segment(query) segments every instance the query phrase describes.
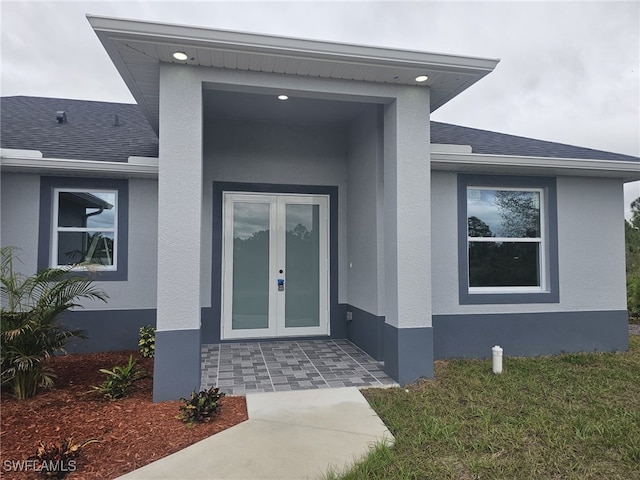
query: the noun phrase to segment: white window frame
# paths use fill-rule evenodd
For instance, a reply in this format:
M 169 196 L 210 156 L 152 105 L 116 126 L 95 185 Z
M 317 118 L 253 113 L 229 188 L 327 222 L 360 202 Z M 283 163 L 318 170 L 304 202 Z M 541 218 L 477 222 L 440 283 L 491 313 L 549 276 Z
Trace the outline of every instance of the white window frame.
M 104 188 L 53 188 L 52 236 L 51 234 L 50 266 L 56 268 L 68 268 L 69 265 L 58 263 L 58 243 L 59 233 L 64 232 L 78 232 L 85 233 L 104 232 L 113 233 L 113 242 L 112 265 L 104 265 L 92 264 L 89 266 L 74 265 L 72 269 L 75 270 L 85 271 L 89 270 L 96 271 L 117 271 L 119 242 L 118 241 L 118 225 L 119 203 L 118 189 Z M 74 227 L 59 227 L 59 202 L 60 194 L 65 192 L 74 193 L 103 193 L 114 194 L 115 198 L 114 207 L 114 222 L 112 228 Z
M 547 268 L 548 259 L 547 244 L 547 226 L 545 189 L 536 187 L 511 187 L 480 185 L 473 185 L 471 184 L 466 186 L 467 216 L 468 220 L 468 202 L 470 190 L 507 191 L 526 192 L 534 192 L 539 194 L 540 233 L 540 237 L 469 237 L 467 225 L 467 287 L 470 295 L 477 294 L 499 294 L 540 293 L 547 292 L 549 283 Z M 480 287 L 472 287 L 470 284 L 470 267 L 469 248 L 470 242 L 483 243 L 538 243 L 538 268 L 540 282 L 540 286 Z

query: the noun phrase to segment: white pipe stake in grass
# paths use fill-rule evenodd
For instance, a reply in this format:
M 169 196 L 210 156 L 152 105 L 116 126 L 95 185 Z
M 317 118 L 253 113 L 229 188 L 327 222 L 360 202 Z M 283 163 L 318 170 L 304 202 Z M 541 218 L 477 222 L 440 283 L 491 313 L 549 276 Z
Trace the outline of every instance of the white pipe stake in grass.
M 503 349 L 499 346 L 495 346 L 492 348 L 493 370 L 493 374 L 498 374 L 502 373 L 502 367 Z

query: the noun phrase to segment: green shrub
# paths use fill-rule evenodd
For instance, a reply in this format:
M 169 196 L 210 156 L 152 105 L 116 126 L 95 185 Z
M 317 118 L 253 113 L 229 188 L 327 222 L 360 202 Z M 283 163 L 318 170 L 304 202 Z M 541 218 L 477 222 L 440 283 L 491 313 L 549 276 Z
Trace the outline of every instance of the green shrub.
M 128 364 L 124 366 L 115 366 L 112 370 L 104 369 L 99 370 L 107 376 L 101 385 L 92 387 L 92 390 L 101 393 L 109 400 L 115 400 L 124 398 L 128 395 L 130 387 L 137 381 L 144 378 L 148 378 L 147 373 L 143 370 L 139 370 L 134 359 L 130 355 Z
M 14 247 L 1 247 L 0 252 L 0 377 L 2 386 L 7 387 L 12 394 L 19 399 L 30 398 L 36 394 L 38 387 L 51 388 L 54 383 L 55 374 L 45 363 L 50 356 L 57 352 L 65 352 L 66 343 L 71 337 L 86 338 L 85 331 L 66 329 L 58 320 L 60 315 L 73 307 L 83 307 L 78 303 L 79 299 L 101 300 L 106 302 L 107 295 L 102 291 L 94 287 L 92 280 L 83 272 L 72 271 L 73 267 L 63 268 L 49 268 L 27 277 L 14 270 Z
M 141 356 L 145 358 L 153 358 L 155 353 L 155 333 L 156 329 L 152 326 L 148 325 L 139 328 L 139 339 L 138 344 Z
M 75 460 L 86 445 L 93 443 L 99 443 L 98 439 L 92 439 L 79 443 L 74 443 L 72 437 L 67 437 L 59 443 L 54 443 L 48 444 L 41 440 L 38 444 L 35 455 L 28 460 L 37 460 L 40 473 L 46 478 L 61 479 L 65 477 L 70 471 L 75 471 L 77 467 Z
M 220 409 L 218 402 L 225 394 L 221 392 L 216 387 L 212 387 L 208 390 L 203 390 L 197 393 L 193 391 L 189 400 L 182 398 L 180 399 L 184 404 L 180 406 L 180 411 L 179 418 L 186 423 L 200 423 L 209 420 L 219 413 Z
M 640 273 L 635 275 L 627 278 L 627 305 L 630 315 L 635 317 L 640 316 Z

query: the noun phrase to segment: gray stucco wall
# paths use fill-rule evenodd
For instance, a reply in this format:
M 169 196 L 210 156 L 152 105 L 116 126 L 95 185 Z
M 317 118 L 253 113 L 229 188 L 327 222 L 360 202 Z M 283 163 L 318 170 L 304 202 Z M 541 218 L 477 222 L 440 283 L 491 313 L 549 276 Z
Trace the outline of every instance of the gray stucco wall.
M 85 309 L 97 308 L 101 310 L 144 309 L 155 308 L 156 299 L 157 239 L 157 184 L 156 180 L 136 179 L 129 179 L 129 272 L 127 281 L 95 282 L 109 294 L 108 304 L 85 303 Z M 16 173 L 2 173 L 2 190 L 0 244 L 4 246 L 19 246 L 20 267 L 21 273 L 28 275 L 34 273 L 37 268 L 40 180 L 39 175 Z
M 374 315 L 380 315 L 384 310 L 384 274 L 383 247 L 384 224 L 382 214 L 383 202 L 382 127 L 378 106 L 371 105 L 352 125 L 349 132 L 347 226 L 348 232 L 347 251 L 348 304 Z
M 156 309 L 157 245 L 157 184 L 156 180 L 136 179 L 129 179 L 129 256 L 128 281 L 97 282 L 110 296 L 106 309 L 120 310 L 129 309 Z M 91 308 L 88 304 L 86 308 Z
M 614 179 L 559 177 L 558 182 L 558 216 L 559 232 L 561 303 L 571 310 L 626 310 L 625 250 L 624 245 L 624 210 L 623 181 Z
M 432 173 L 432 200 L 433 204 L 432 231 L 433 250 L 432 293 L 434 315 L 552 312 L 591 311 L 617 311 L 626 309 L 625 286 L 623 208 L 623 195 L 622 180 L 576 177 L 557 177 L 559 274 L 560 302 L 545 304 L 460 305 L 458 299 L 456 173 L 436 171 Z
M 398 88 L 394 102 L 384 106 L 384 211 L 385 317 L 385 321 L 399 329 L 431 327 L 432 308 L 430 295 L 431 287 L 431 238 L 430 151 L 429 90 L 410 87 Z
M 0 246 L 17 246 L 21 249 L 17 253 L 21 260 L 20 267 L 21 274 L 29 275 L 35 273 L 37 269 L 39 201 L 40 184 L 39 176 L 19 173 L 1 173 L 0 220 Z
M 628 349 L 628 316 L 626 310 L 617 311 L 593 311 L 520 313 L 452 315 L 433 316 L 434 346 L 434 359 L 470 357 L 475 358 L 483 358 L 491 356 L 491 348 L 495 345 L 501 345 L 506 356 L 528 356 L 549 355 L 570 352 L 611 351 Z
M 82 303 L 85 308 L 66 314 L 65 319 L 70 326 L 88 330 L 91 341 L 71 346 L 71 351 L 105 350 L 105 345 L 109 348 L 135 348 L 139 325 L 155 322 L 157 252 L 157 181 L 150 179 L 129 179 L 129 212 L 128 277 L 127 281 L 95 281 L 96 285 L 110 295 L 107 303 L 87 301 Z M 18 254 L 20 258 L 19 271 L 26 275 L 34 274 L 37 268 L 40 204 L 40 175 L 13 173 L 3 173 L 1 181 L 1 219 L 0 242 L 2 246 L 12 245 L 20 247 Z M 97 341 L 101 338 L 105 341 L 101 347 Z

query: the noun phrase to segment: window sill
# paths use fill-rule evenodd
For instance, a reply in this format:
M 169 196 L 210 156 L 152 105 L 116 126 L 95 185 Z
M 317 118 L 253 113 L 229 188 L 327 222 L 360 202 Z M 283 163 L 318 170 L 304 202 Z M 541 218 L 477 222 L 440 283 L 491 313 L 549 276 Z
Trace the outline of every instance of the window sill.
M 519 294 L 539 294 L 550 293 L 549 291 L 544 289 L 540 287 L 470 287 L 468 291 L 468 295 L 496 294 L 504 295 Z
M 533 291 L 514 290 L 510 291 L 491 289 L 491 291 L 474 292 L 470 291 L 460 292 L 460 305 L 500 304 L 526 304 L 559 303 L 559 292 L 537 290 Z
M 53 268 L 66 270 L 70 273 L 79 272 L 95 273 L 110 272 L 117 272 L 117 269 L 115 267 L 93 266 L 92 265 L 86 266 L 56 265 L 50 267 Z

